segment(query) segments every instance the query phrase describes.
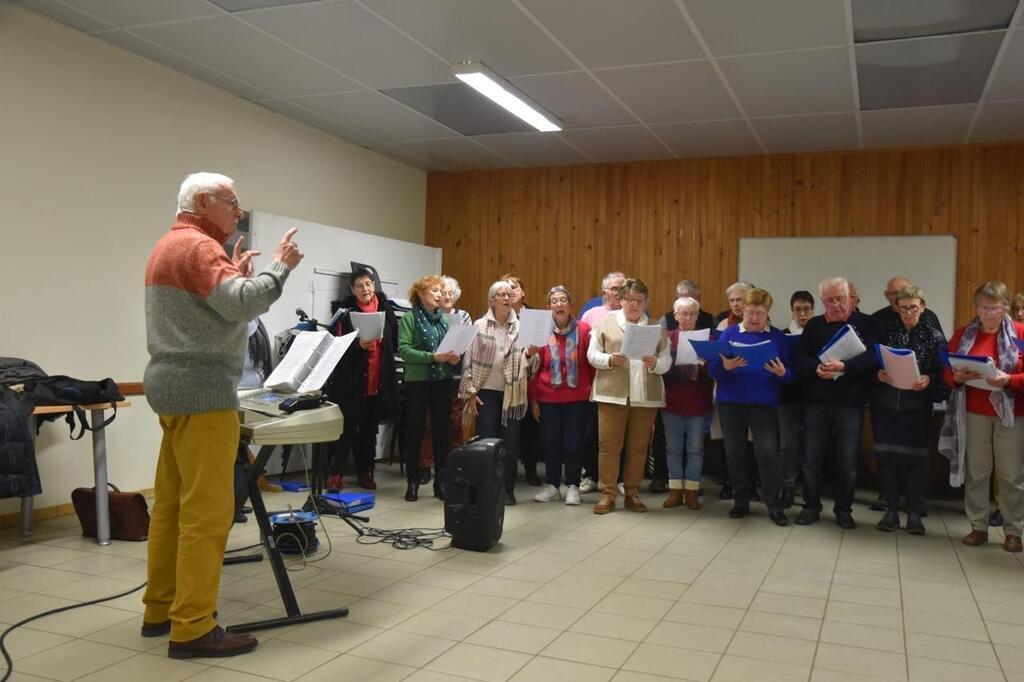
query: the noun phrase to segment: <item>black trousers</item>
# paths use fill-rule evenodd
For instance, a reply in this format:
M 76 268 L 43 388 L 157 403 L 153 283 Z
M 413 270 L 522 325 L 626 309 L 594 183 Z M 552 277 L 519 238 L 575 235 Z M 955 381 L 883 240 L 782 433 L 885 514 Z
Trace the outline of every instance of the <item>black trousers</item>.
M 453 396 L 454 382 L 450 379 L 435 381 L 411 381 L 404 384 L 405 413 L 405 451 L 407 482 L 418 483 L 420 478 L 420 451 L 427 414 L 431 416 L 432 435 L 435 475 L 439 476 L 445 469 L 449 447 L 448 422 Z
M 761 476 L 762 499 L 769 510 L 781 509 L 780 495 L 782 486 L 781 466 L 778 445 L 778 410 L 776 405 L 745 403 L 719 403 L 719 412 L 729 472 L 734 490 L 734 498 L 737 505 L 747 505 L 751 495 L 754 473 L 748 465 L 747 448 L 747 438 L 748 428 L 753 438 L 753 450 Z
M 880 487 L 888 512 L 897 512 L 899 508 L 900 483 L 903 482 L 908 512 L 920 513 L 923 503 L 923 493 L 926 474 L 927 457 L 892 453 L 876 453 L 879 466 Z
M 352 419 L 346 419 L 342 436 L 332 447 L 330 474 L 342 474 L 350 452 L 352 454 L 357 474 L 365 474 L 373 470 L 376 453 L 376 443 L 378 427 L 376 416 L 376 396 L 366 396 L 363 401 L 361 413 L 354 415 Z

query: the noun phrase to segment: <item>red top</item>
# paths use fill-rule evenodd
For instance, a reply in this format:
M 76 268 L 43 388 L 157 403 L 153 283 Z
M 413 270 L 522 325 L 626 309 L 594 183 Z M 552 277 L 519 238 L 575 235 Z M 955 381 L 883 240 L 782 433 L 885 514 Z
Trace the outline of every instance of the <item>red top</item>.
M 996 413 L 989 399 L 990 391 L 966 386 L 966 410 L 971 413 L 995 417 Z M 1014 372 L 1010 374 L 1011 379 L 1007 388 L 1016 394 L 1014 404 L 1014 416 L 1024 415 L 1024 401 L 1020 395 L 1024 389 L 1024 365 L 1018 352 L 1018 359 Z M 971 355 L 988 356 L 998 362 L 996 341 L 997 333 L 985 333 L 979 329 L 974 343 L 967 353 Z M 966 327 L 960 327 L 949 341 L 949 352 L 958 352 L 960 341 Z M 951 368 L 947 366 L 944 372 L 944 379 L 948 385 L 955 387 Z M 1013 322 L 1017 337 L 1024 339 L 1024 324 Z
M 665 388 L 666 405 L 665 410 L 681 416 L 707 416 L 713 412 L 713 381 L 710 377 L 705 365 L 673 365 L 670 370 L 663 376 Z M 673 330 L 668 332 L 673 358 L 677 349 L 679 330 Z
M 579 320 L 577 330 L 576 362 L 578 378 L 576 388 L 568 387 L 565 359 L 566 335 L 555 334 L 559 354 L 562 360 L 562 384 L 557 387 L 551 386 L 551 355 L 549 347 L 545 345 L 539 349 L 539 371 L 530 379 L 528 389 L 529 400 L 544 403 L 565 403 L 589 400 L 595 371 L 588 361 L 587 356 L 591 335 L 591 328 L 585 323 Z

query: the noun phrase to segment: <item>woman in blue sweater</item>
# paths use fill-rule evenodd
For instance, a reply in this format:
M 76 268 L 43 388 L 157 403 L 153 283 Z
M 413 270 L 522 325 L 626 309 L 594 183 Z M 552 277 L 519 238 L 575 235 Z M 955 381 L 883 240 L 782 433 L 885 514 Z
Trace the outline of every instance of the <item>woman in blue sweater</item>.
M 782 475 L 778 443 L 778 410 L 783 384 L 792 382 L 796 376 L 790 365 L 790 350 L 784 334 L 768 325 L 768 317 L 773 299 L 767 291 L 755 288 L 748 291 L 745 296 L 742 322 L 721 332 L 720 341 L 751 345 L 771 341 L 774 345 L 774 357 L 759 367 L 750 366 L 743 357 L 727 357 L 723 355 L 708 364 L 709 373 L 717 382 L 717 399 L 729 473 L 734 487 L 734 507 L 728 514 L 733 518 L 742 518 L 748 514 L 752 486 L 746 458 L 747 430 L 752 434 L 755 455 L 762 482 L 762 497 L 768 509 L 771 520 L 778 526 L 789 525 L 781 504 Z

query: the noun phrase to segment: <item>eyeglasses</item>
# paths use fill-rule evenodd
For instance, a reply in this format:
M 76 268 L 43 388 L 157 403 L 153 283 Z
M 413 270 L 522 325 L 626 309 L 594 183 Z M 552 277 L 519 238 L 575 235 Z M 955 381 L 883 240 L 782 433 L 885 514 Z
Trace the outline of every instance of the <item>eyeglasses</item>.
M 801 314 L 805 314 L 815 312 L 813 306 L 795 306 L 791 309 L 793 313 Z
M 842 295 L 823 299 L 823 302 L 828 305 L 839 305 L 846 302 L 850 297 L 846 295 Z
M 496 294 L 495 293 L 494 298 L 511 298 L 512 296 L 511 292 L 501 292 Z
M 923 309 L 921 306 L 915 305 L 910 305 L 908 306 L 898 306 L 898 311 L 903 314 L 913 314 L 917 313 Z
M 755 318 L 768 317 L 768 311 L 764 310 L 753 310 L 748 308 L 744 310 L 744 315 L 747 317 Z
M 564 297 L 552 297 L 549 302 L 551 305 L 568 304 L 570 300 Z
M 209 197 L 213 198 L 218 199 L 227 203 L 235 210 L 239 210 L 240 206 L 237 197 L 225 197 L 218 195 L 214 194 L 210 194 Z
M 609 293 L 617 293 L 620 291 L 621 287 L 617 286 L 613 286 L 611 287 L 605 287 L 604 290 L 605 291 Z
M 981 313 L 993 314 L 996 313 L 1001 313 L 1004 311 L 1004 307 L 1001 305 L 978 305 L 977 310 Z
M 646 299 L 644 298 L 627 297 L 623 299 L 623 302 L 635 305 L 643 305 L 646 303 Z

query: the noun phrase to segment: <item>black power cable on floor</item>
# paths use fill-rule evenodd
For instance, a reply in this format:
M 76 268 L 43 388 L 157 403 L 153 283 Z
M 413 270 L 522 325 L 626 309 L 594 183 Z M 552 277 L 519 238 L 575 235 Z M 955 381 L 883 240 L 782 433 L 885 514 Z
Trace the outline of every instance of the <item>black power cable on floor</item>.
M 47 616 L 124 597 L 145 587 L 148 583 L 144 583 L 125 592 L 77 604 L 70 605 L 54 609 L 28 617 L 10 626 L 0 634 L 0 653 L 7 665 L 7 669 L 0 682 L 7 682 L 13 673 L 13 661 L 4 642 L 7 636 L 18 627 Z

